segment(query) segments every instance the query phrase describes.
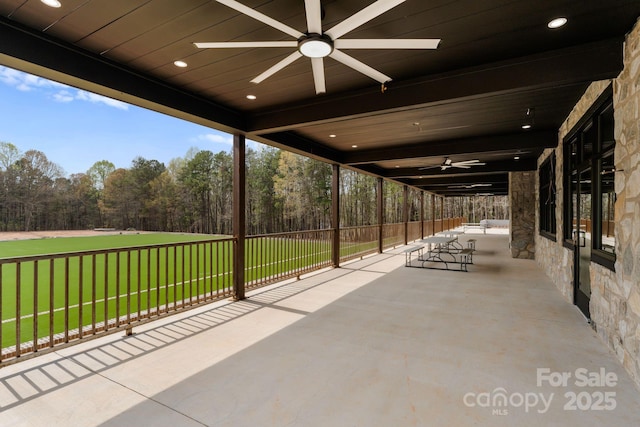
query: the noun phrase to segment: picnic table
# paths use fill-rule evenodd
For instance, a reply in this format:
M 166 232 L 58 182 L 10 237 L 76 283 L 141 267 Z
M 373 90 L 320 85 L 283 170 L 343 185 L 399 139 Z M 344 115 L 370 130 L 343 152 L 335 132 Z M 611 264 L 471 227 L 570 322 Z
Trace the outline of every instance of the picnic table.
M 462 248 L 457 239 L 457 235 L 447 235 L 449 236 L 441 235 L 431 236 L 419 241 L 423 244 L 423 246 L 413 246 L 405 249 L 405 266 L 414 267 L 412 260 L 412 254 L 417 253 L 417 261 L 421 262 L 421 268 L 451 270 L 450 265 L 460 265 L 460 271 L 468 271 L 467 265 L 472 263 L 473 248 Z M 444 268 L 440 268 L 427 263 L 444 264 Z M 426 247 L 426 254 L 424 251 Z

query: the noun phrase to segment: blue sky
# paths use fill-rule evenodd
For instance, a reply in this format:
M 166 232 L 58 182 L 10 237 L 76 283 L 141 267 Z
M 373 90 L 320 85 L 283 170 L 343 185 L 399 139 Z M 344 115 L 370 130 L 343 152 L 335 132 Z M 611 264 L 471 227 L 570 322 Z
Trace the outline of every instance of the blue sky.
M 66 175 L 85 172 L 96 162 L 102 160 L 109 160 L 118 168 L 128 168 L 136 156 L 157 160 L 167 165 L 171 159 L 185 156 L 190 147 L 217 152 L 231 150 L 232 136 L 228 134 L 81 90 L 5 67 L 0 66 L 0 141 L 13 143 L 21 152 L 33 149 L 43 152 L 49 160 L 62 167 Z M 251 142 L 247 145 L 255 147 L 256 143 Z

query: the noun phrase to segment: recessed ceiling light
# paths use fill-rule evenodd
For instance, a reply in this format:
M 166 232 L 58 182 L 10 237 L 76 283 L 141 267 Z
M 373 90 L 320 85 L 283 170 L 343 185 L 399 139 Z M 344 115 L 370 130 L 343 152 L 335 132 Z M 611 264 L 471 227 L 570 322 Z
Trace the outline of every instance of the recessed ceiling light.
M 399 165 L 395 165 L 395 168 L 399 168 L 400 166 Z
M 250 100 L 255 100 L 258 98 L 254 95 L 250 95 L 252 94 L 246 96 L 246 98 Z
M 187 67 L 189 65 L 186 62 L 179 60 L 175 61 L 174 60 L 174 65 L 178 67 L 183 68 Z
M 514 156 L 514 160 L 518 160 L 521 158 L 518 156 Z
M 56 0 L 41 0 L 42 3 L 50 7 L 56 8 L 60 8 L 61 6 L 61 5 L 60 1 Z
M 355 148 L 359 147 L 357 146 L 359 145 L 355 145 L 355 144 L 350 147 Z
M 522 129 L 530 129 L 532 126 L 529 124 L 524 124 L 523 126 L 522 124 Z
M 567 18 L 563 17 L 559 17 L 552 20 L 547 24 L 548 28 L 553 29 L 559 28 L 563 26 L 567 23 Z
M 334 138 L 338 135 L 334 134 L 330 134 L 329 136 L 330 138 Z

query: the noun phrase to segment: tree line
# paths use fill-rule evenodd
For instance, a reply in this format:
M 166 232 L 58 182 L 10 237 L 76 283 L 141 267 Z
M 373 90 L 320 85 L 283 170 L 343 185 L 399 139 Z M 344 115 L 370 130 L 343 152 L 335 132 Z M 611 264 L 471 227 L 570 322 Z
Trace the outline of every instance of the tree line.
M 189 149 L 183 158 L 172 159 L 167 165 L 157 160 L 135 157 L 129 168 L 117 168 L 108 160 L 98 161 L 85 172 L 65 176 L 61 167 L 48 159 L 43 152 L 35 150 L 21 151 L 12 143 L 0 141 L 0 231 L 60 230 L 106 228 L 186 232 L 213 234 L 232 234 L 232 186 L 233 160 L 230 152 Z M 258 150 L 246 149 L 246 196 L 247 234 L 251 235 L 331 227 L 331 192 L 332 170 L 328 164 L 274 148 L 265 146 Z M 377 178 L 340 168 L 340 227 L 377 224 Z M 459 197 L 445 199 L 445 216 L 470 216 L 472 211 L 487 218 L 507 218 L 506 201 Z M 402 186 L 386 181 L 383 187 L 384 223 L 403 222 L 404 212 L 404 194 Z M 418 190 L 411 189 L 409 193 L 409 221 L 420 219 L 420 199 Z M 428 219 L 431 214 L 431 197 L 425 197 L 424 213 Z M 440 216 L 441 208 L 437 207 L 436 218 Z

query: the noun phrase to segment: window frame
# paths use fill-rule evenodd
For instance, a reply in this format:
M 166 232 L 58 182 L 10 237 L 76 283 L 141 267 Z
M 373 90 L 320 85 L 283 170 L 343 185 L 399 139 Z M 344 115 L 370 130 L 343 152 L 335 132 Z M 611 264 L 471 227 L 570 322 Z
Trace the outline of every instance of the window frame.
M 563 246 L 572 250 L 576 250 L 572 235 L 573 214 L 572 183 L 571 178 L 573 174 L 579 174 L 590 168 L 592 179 L 591 204 L 591 261 L 615 271 L 616 254 L 603 250 L 602 241 L 602 220 L 603 216 L 602 207 L 602 159 L 610 157 L 615 148 L 615 140 L 612 135 L 603 135 L 603 123 L 607 125 L 607 133 L 611 133 L 614 115 L 612 86 L 610 84 L 563 140 L 564 161 L 563 168 L 563 181 L 564 185 L 563 194 Z M 585 139 L 591 151 L 584 151 Z M 590 139 L 595 134 L 595 140 Z
M 556 165 L 555 158 L 555 152 L 554 152 L 543 161 L 539 169 L 539 223 L 539 235 L 556 242 L 557 227 L 556 208 L 557 187 L 556 189 L 555 169 Z

